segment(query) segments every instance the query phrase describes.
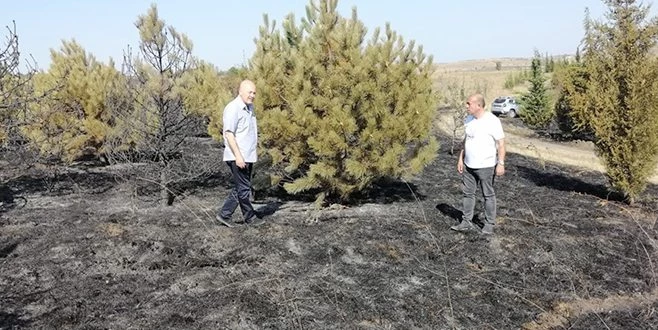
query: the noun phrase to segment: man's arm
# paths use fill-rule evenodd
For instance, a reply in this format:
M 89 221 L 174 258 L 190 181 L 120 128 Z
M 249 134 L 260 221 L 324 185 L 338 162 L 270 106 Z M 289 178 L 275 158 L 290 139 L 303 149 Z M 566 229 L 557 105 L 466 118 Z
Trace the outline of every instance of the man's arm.
M 500 176 L 504 174 L 505 170 L 505 162 L 504 164 L 506 153 L 504 139 L 499 139 L 501 140 L 496 140 L 497 152 L 498 163 L 496 167 L 496 175 Z
M 234 133 L 230 131 L 225 131 L 224 134 L 224 138 L 225 138 L 227 142 L 229 147 L 236 159 L 236 165 L 240 168 L 245 168 L 246 164 L 242 155 L 239 149 Z
M 463 173 L 464 167 L 464 161 L 465 143 L 465 138 L 462 142 L 462 147 L 459 156 L 458 160 L 457 169 L 460 174 Z

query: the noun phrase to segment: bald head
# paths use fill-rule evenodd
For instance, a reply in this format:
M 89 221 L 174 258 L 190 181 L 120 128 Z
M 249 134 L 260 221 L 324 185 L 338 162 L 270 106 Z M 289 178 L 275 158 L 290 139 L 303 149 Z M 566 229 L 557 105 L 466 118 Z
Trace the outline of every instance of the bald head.
M 485 107 L 485 103 L 484 96 L 481 94 L 474 94 L 468 99 L 474 101 L 474 103 L 478 105 L 483 108 Z
M 256 89 L 255 85 L 252 81 L 248 80 L 244 80 L 240 83 L 239 90 L 239 95 L 245 104 L 252 104 L 254 100 L 256 93 Z
M 484 114 L 485 101 L 483 95 L 481 94 L 472 94 L 468 99 L 466 104 L 467 106 L 467 110 L 468 114 L 470 114 L 478 118 Z

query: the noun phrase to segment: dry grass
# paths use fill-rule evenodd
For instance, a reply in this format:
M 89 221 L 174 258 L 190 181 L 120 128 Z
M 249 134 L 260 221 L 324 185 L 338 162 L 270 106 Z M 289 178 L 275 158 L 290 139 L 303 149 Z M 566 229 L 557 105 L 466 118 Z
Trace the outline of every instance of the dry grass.
M 445 93 L 446 87 L 451 84 L 456 84 L 464 87 L 465 94 L 480 93 L 484 95 L 488 107 L 490 102 L 497 96 L 506 95 L 519 95 L 527 90 L 527 86 L 523 85 L 510 89 L 503 88 L 507 76 L 514 72 L 529 68 L 530 63 L 530 59 L 514 58 L 493 58 L 495 59 L 474 60 L 437 64 L 437 68 L 434 74 L 435 85 L 441 93 Z M 496 62 L 500 62 L 501 66 L 501 70 L 496 70 Z
M 501 71 L 518 70 L 525 68 L 529 68 L 531 60 L 530 58 L 492 58 L 488 59 L 467 60 L 447 63 L 438 63 L 437 66 L 439 70 L 452 71 L 495 71 L 497 62 L 501 62 Z
M 540 314 L 537 320 L 523 324 L 522 328 L 528 330 L 545 330 L 565 327 L 569 324 L 570 320 L 583 315 L 593 313 L 599 313 L 604 314 L 614 310 L 628 311 L 641 308 L 647 308 L 658 302 L 658 289 L 654 289 L 651 293 L 641 293 L 630 295 L 613 295 L 603 298 L 579 299 L 569 302 L 563 302 L 557 303 L 554 309 Z

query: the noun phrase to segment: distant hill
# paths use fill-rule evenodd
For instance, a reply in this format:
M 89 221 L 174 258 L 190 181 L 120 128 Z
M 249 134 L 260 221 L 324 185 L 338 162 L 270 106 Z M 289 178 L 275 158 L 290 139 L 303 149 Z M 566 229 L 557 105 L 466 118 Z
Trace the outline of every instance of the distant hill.
M 506 57 L 504 58 L 499 58 L 479 59 L 458 61 L 454 62 L 436 63 L 437 69 L 444 72 L 465 71 L 496 71 L 496 63 L 500 62 L 501 66 L 501 71 L 512 70 L 517 70 L 521 68 L 530 68 L 531 58 L 518 58 Z M 575 56 L 570 54 L 565 54 L 563 55 L 552 55 L 554 61 L 565 59 L 573 60 Z

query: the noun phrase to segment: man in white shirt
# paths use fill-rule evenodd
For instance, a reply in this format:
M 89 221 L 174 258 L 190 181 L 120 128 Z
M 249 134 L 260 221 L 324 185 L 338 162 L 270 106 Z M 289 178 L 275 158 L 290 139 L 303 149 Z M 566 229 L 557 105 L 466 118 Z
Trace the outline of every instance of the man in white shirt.
M 251 189 L 251 173 L 253 165 L 257 160 L 257 123 L 253 103 L 256 93 L 256 87 L 252 81 L 243 80 L 239 88 L 239 95 L 224 108 L 223 115 L 223 124 L 224 150 L 223 159 L 231 170 L 235 186 L 224 203 L 216 218 L 223 225 L 232 227 L 231 217 L 239 204 L 244 218 L 245 224 L 252 225 L 262 224 L 262 220 L 258 217 L 250 201 Z
M 484 198 L 485 219 L 482 234 L 493 235 L 496 217 L 496 198 L 494 188 L 494 176 L 502 176 L 505 171 L 505 155 L 504 134 L 500 120 L 493 114 L 484 110 L 485 104 L 484 97 L 478 93 L 469 97 L 466 103 L 468 115 L 465 121 L 465 135 L 457 166 L 457 170 L 462 176 L 463 206 L 463 216 L 459 225 L 454 226 L 450 228 L 457 231 L 467 231 L 475 228 L 472 222 L 475 205 L 475 195 L 478 185 Z

